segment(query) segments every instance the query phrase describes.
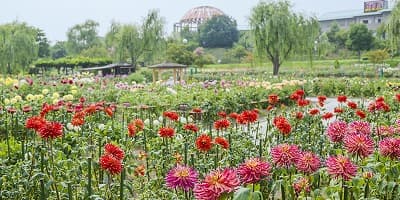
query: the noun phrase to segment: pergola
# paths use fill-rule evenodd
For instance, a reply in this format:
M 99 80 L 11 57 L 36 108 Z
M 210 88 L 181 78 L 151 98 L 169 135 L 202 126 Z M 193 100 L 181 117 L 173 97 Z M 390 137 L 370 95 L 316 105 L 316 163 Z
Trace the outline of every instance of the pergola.
M 79 71 L 101 71 L 103 76 L 108 75 L 115 75 L 113 76 L 120 75 L 129 74 L 134 71 L 134 67 L 132 67 L 132 64 L 124 63 L 118 63 L 116 64 L 111 64 L 104 66 L 97 67 L 85 68 L 84 68 Z
M 183 79 L 183 73 L 187 67 L 187 65 L 185 65 L 174 63 L 160 63 L 162 64 L 152 65 L 154 66 L 149 66 L 153 71 L 153 83 L 154 83 L 158 80 L 160 80 L 161 75 L 163 71 L 168 70 L 173 70 L 173 74 L 174 84 L 178 81 L 184 80 Z

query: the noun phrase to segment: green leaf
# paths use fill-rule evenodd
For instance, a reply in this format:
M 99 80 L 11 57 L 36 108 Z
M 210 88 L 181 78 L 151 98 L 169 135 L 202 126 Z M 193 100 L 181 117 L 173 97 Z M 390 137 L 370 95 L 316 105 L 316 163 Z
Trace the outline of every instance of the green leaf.
M 241 188 L 235 192 L 234 195 L 233 200 L 247 200 L 251 198 L 251 190 L 248 188 Z

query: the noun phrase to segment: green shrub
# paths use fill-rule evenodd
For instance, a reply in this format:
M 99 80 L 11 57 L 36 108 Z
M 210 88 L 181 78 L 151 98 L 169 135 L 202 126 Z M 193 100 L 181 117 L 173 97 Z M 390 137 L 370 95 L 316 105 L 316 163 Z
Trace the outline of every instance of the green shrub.
M 151 82 L 153 77 L 152 70 L 148 68 L 140 68 L 140 70 L 138 72 L 144 77 L 146 82 Z
M 145 76 L 139 72 L 137 72 L 130 74 L 127 78 L 127 80 L 129 83 L 134 82 L 139 83 L 143 83 L 145 80 Z
M 340 68 L 340 64 L 339 60 L 335 60 L 334 63 L 334 67 L 335 69 L 339 69 Z
M 395 67 L 399 66 L 400 62 L 399 60 L 388 60 L 386 61 L 384 62 L 388 64 L 389 64 L 390 67 Z

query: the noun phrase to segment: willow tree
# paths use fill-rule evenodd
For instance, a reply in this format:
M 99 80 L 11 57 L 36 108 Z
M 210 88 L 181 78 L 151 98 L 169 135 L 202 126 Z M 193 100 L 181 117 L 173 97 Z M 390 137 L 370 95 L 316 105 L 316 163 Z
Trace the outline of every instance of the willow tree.
M 24 71 L 29 64 L 37 58 L 38 46 L 36 39 L 38 33 L 36 28 L 30 26 L 25 23 L 13 22 L 13 23 L 1 25 L 0 28 L 0 65 L 3 72 L 11 73 L 16 72 L 20 70 Z
M 255 41 L 255 45 L 256 53 L 261 57 L 266 57 L 273 63 L 273 75 L 278 75 L 279 69 L 282 63 L 289 58 L 291 54 L 305 44 L 305 40 L 306 31 L 303 31 L 302 24 L 308 24 L 308 19 L 295 14 L 291 11 L 291 7 L 289 1 L 279 1 L 277 2 L 272 1 L 268 2 L 260 2 L 257 6 L 253 8 L 250 19 L 250 25 L 252 34 Z
M 389 39 L 392 52 L 393 56 L 397 51 L 398 53 L 400 46 L 400 2 L 398 2 L 392 10 L 391 15 L 386 27 L 388 35 L 388 39 Z
M 163 41 L 163 31 L 164 23 L 161 17 L 160 18 L 157 11 L 151 11 L 143 21 L 142 25 L 130 24 L 121 24 L 113 22 L 109 31 L 106 36 L 106 45 L 114 51 L 114 57 L 119 61 L 125 61 L 129 59 L 133 66 L 136 67 L 138 62 L 139 58 L 144 57 L 147 52 L 151 52 L 152 55 L 159 51 L 161 44 Z

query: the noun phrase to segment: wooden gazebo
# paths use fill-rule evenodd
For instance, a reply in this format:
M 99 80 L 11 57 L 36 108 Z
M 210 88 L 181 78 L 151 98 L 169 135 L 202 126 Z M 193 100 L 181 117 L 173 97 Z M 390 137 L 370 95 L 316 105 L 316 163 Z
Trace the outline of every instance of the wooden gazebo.
M 161 75 L 163 71 L 168 70 L 173 70 L 173 74 L 174 84 L 178 81 L 179 81 L 183 80 L 183 76 L 186 68 L 187 68 L 187 65 L 185 65 L 174 63 L 160 63 L 162 64 L 152 65 L 154 66 L 149 66 L 153 71 L 153 83 L 154 83 L 158 80 L 160 80 Z

